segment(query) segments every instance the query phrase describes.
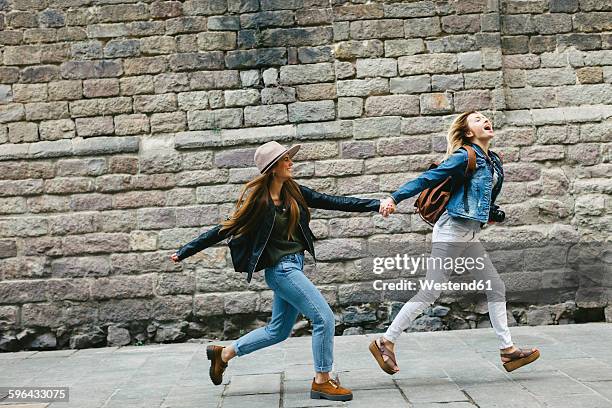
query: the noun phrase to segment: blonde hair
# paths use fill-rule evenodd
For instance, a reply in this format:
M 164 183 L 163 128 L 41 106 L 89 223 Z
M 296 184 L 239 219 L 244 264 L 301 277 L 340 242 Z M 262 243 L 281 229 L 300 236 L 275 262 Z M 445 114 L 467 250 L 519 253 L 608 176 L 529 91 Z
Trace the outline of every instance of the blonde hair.
M 445 160 L 449 157 L 456 151 L 464 145 L 470 142 L 467 136 L 469 129 L 467 120 L 469 115 L 476 112 L 472 110 L 462 113 L 455 118 L 449 128 L 447 135 L 447 150 L 442 160 Z

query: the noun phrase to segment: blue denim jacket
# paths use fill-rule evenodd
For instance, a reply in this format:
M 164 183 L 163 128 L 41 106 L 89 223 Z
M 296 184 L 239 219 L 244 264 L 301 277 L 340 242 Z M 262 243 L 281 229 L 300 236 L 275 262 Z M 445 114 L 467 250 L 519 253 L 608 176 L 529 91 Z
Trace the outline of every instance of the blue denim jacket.
M 437 185 L 450 176 L 455 180 L 451 196 L 447 206 L 448 213 L 452 216 L 477 220 L 483 223 L 488 223 L 490 210 L 500 208 L 494 204 L 503 184 L 503 169 L 501 160 L 497 154 L 490 150 L 488 157 L 478 145 L 471 144 L 476 153 L 476 170 L 465 180 L 465 171 L 467 167 L 468 157 L 467 151 L 463 148 L 459 149 L 437 167 L 422 173 L 419 177 L 404 184 L 396 191 L 390 195 L 396 203 L 418 194 L 422 191 Z M 497 184 L 493 186 L 493 168 L 497 171 Z M 467 182 L 467 191 L 463 190 Z

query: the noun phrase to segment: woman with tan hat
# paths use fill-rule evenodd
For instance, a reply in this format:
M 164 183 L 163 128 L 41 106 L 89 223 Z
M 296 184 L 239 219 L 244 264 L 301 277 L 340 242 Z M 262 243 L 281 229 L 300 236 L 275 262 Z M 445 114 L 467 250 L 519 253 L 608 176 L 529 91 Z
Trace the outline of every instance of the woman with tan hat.
M 312 346 L 315 374 L 311 389 L 311 398 L 347 401 L 352 399 L 352 392 L 330 377 L 333 361 L 333 345 L 335 325 L 334 314 L 319 290 L 303 273 L 305 249 L 316 259 L 313 243 L 314 236 L 309 227 L 310 214 L 309 207 L 354 212 L 379 211 L 380 200 L 336 196 L 321 194 L 295 182 L 292 176 L 292 158 L 299 150 L 300 144 L 287 149 L 275 141 L 264 144 L 257 149 L 254 157 L 255 163 L 261 174 L 246 184 L 237 202 L 235 212 L 223 222 L 182 247 L 170 258 L 176 263 L 227 238 L 235 271 L 247 272 L 247 281 L 251 280 L 253 272 L 265 269 L 265 281 L 274 293 L 271 322 L 266 326 L 259 328 L 241 337 L 228 347 L 216 346 L 207 346 L 207 356 L 211 361 L 210 376 L 214 384 L 221 385 L 223 373 L 229 360 L 275 344 L 288 338 L 299 312 L 311 320 L 313 325 Z

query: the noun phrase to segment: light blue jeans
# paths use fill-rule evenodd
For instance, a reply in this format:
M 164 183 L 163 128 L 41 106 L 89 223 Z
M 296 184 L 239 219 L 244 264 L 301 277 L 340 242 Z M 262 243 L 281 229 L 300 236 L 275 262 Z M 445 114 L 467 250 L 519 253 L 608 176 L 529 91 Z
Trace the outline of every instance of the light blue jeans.
M 318 289 L 303 273 L 304 259 L 304 254 L 302 252 L 283 256 L 275 266 L 265 269 L 265 280 L 274 293 L 271 321 L 268 325 L 257 329 L 241 337 L 234 342 L 233 346 L 238 357 L 280 342 L 289 337 L 298 314 L 301 313 L 311 321 L 313 326 L 312 339 L 312 352 L 316 372 L 331 372 L 333 363 L 333 346 L 335 326 L 334 315 L 330 307 Z

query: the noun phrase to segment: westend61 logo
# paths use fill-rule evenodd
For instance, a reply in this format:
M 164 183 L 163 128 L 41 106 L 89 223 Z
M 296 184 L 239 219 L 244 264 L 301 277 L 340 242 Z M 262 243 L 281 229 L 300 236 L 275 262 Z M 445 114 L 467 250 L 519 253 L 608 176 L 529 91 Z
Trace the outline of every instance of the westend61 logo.
M 375 280 L 373 284 L 374 290 L 392 290 L 399 291 L 403 290 L 412 291 L 419 289 L 433 291 L 455 290 L 476 291 L 491 290 L 491 280 L 482 279 L 465 282 L 453 282 L 449 279 L 451 271 L 459 275 L 471 271 L 477 275 L 485 273 L 485 259 L 486 255 L 479 257 L 435 257 L 422 254 L 416 257 L 405 254 L 397 254 L 393 257 L 378 257 L 373 259 L 373 273 L 378 275 L 391 270 L 403 270 L 414 276 L 420 270 L 427 270 L 427 277 L 416 282 L 404 279 L 394 282 L 386 282 L 382 280 Z

